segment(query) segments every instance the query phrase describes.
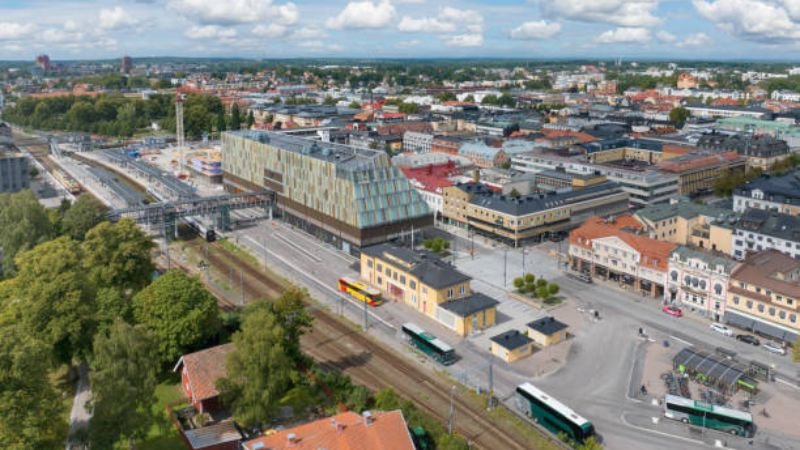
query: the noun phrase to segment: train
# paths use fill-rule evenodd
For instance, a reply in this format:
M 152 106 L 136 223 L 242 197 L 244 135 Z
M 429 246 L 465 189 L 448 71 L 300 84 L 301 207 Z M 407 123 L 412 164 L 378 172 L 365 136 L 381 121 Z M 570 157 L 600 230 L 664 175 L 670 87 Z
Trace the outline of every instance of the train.
M 212 242 L 216 241 L 219 236 L 216 230 L 211 226 L 204 224 L 202 220 L 198 218 L 194 217 L 186 217 L 181 220 L 196 232 L 208 242 Z

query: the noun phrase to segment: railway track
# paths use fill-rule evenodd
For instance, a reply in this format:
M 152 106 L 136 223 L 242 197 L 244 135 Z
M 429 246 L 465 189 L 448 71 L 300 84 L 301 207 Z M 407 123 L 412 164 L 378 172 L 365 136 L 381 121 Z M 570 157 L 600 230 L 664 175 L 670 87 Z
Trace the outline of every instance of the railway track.
M 446 423 L 448 419 L 452 384 L 422 368 L 401 354 L 378 343 L 337 318 L 332 313 L 309 302 L 308 310 L 315 320 L 313 329 L 301 340 L 302 349 L 324 367 L 335 369 L 346 373 L 357 382 L 375 390 L 390 387 L 403 397 L 412 400 L 422 409 Z M 509 450 L 534 448 L 518 432 L 503 424 L 498 424 L 484 409 L 455 394 L 453 398 L 454 414 L 454 430 L 479 448 Z M 217 243 L 209 246 L 208 261 L 210 267 L 222 268 L 221 273 L 231 267 L 242 271 L 244 290 L 249 299 L 273 296 L 283 291 L 284 287 L 281 283 L 269 278 L 242 258 L 228 251 Z M 234 309 L 237 303 L 217 287 L 210 286 L 220 300 L 220 305 L 225 309 Z M 560 448 L 555 440 L 551 440 L 551 448 Z M 194 241 L 190 245 L 197 247 L 206 244 Z

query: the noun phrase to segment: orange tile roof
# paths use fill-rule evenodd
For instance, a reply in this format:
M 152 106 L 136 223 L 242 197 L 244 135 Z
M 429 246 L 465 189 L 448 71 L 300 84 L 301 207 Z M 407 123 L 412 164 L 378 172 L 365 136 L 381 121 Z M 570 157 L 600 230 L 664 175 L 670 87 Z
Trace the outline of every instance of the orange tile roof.
M 545 137 L 551 139 L 559 137 L 563 137 L 567 136 L 576 138 L 579 143 L 586 143 L 594 141 L 599 140 L 598 138 L 590 134 L 582 132 L 577 132 L 566 130 L 556 130 L 542 129 L 541 132 Z
M 641 254 L 642 258 L 640 264 L 663 271 L 667 270 L 669 256 L 677 244 L 653 239 L 645 235 L 637 234 L 630 231 L 642 230 L 642 226 L 630 213 L 616 217 L 612 223 L 600 217 L 591 217 L 581 226 L 571 232 L 569 238 L 570 245 L 577 245 L 588 249 L 592 249 L 592 240 L 612 236 L 618 237 Z
M 366 424 L 362 416 L 353 412 L 344 412 L 328 418 L 321 419 L 278 432 L 268 436 L 263 436 L 243 443 L 245 450 L 256 450 L 260 448 L 266 450 L 316 450 L 320 449 L 333 450 L 414 450 L 414 446 L 401 410 L 385 412 L 372 412 L 372 423 Z M 296 439 L 292 442 L 288 439 L 292 433 Z M 257 446 L 260 442 L 264 446 Z
M 216 381 L 226 375 L 226 364 L 227 356 L 233 348 L 233 344 L 230 343 L 213 347 L 193 353 L 182 356 L 181 360 L 187 372 L 188 381 L 196 401 L 212 398 L 220 395 L 216 388 Z

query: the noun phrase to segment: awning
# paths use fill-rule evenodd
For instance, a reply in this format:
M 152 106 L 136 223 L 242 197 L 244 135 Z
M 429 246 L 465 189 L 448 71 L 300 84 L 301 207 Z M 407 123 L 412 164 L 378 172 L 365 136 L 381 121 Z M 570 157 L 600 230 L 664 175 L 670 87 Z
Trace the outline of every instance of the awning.
M 784 342 L 794 342 L 798 339 L 798 334 L 785 329 L 779 326 L 771 324 L 765 321 L 755 319 L 728 309 L 725 313 L 724 321 L 734 326 L 765 335 Z

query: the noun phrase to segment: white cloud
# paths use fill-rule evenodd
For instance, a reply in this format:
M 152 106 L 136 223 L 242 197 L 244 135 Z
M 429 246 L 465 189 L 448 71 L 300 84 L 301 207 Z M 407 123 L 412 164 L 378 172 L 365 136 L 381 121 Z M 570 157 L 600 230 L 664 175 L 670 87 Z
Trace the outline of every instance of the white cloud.
M 770 43 L 794 41 L 800 38 L 800 3 L 795 0 L 693 0 L 693 4 L 700 15 L 709 20 L 723 30 L 747 40 Z
M 437 18 L 431 18 L 425 17 L 417 19 L 408 16 L 404 16 L 398 25 L 398 30 L 405 32 L 447 33 L 451 33 L 456 30 L 456 26 L 454 23 L 443 21 Z
M 356 29 L 379 28 L 389 25 L 396 15 L 395 9 L 389 0 L 382 0 L 375 2 L 368 0 L 362 1 L 351 1 L 346 6 L 338 15 L 327 20 L 325 25 L 329 28 L 338 29 Z
M 511 39 L 526 40 L 536 40 L 552 38 L 561 32 L 561 25 L 557 23 L 541 20 L 539 21 L 534 21 L 526 22 L 519 26 L 511 30 L 510 35 Z
M 443 39 L 445 45 L 449 46 L 458 47 L 477 47 L 483 44 L 483 34 L 460 34 L 458 35 L 448 36 Z
M 657 25 L 661 20 L 654 14 L 659 4 L 659 0 L 559 0 L 557 1 L 541 1 L 540 6 L 543 13 L 547 16 L 586 22 L 608 23 L 628 27 L 641 27 Z
M 131 26 L 135 26 L 138 22 L 134 17 L 130 16 L 128 12 L 121 7 L 118 6 L 111 9 L 101 9 L 98 18 L 98 24 L 101 29 L 107 29 L 105 30 L 123 28 Z
M 709 35 L 703 32 L 700 32 L 687 36 L 684 40 L 677 44 L 678 47 L 694 47 L 705 46 L 711 44 L 712 40 Z
M 321 39 L 326 37 L 327 33 L 318 28 L 309 26 L 301 27 L 297 28 L 275 23 L 267 25 L 257 25 L 252 31 L 253 34 L 261 38 L 278 39 L 308 40 L 313 39 Z
M 649 29 L 638 27 L 621 27 L 615 29 L 606 31 L 595 38 L 594 42 L 600 44 L 643 44 L 649 42 L 651 39 L 651 35 Z
M 676 41 L 677 41 L 677 37 L 673 34 L 669 32 L 662 30 L 656 33 L 655 38 L 664 43 L 672 43 Z
M 185 36 L 191 39 L 229 39 L 235 37 L 237 33 L 236 29 L 222 27 L 217 25 L 206 25 L 204 26 L 194 26 L 185 32 Z
M 0 22 L 0 40 L 17 40 L 25 38 L 31 35 L 34 32 L 35 28 L 31 23 L 24 24 L 8 22 Z
M 442 20 L 466 25 L 466 29 L 471 33 L 482 33 L 483 30 L 484 20 L 483 16 L 476 10 L 465 10 L 449 7 L 445 7 L 440 11 L 439 16 Z
M 299 14 L 296 5 L 291 2 L 283 4 L 274 4 L 272 0 L 167 0 L 167 6 L 172 10 L 180 14 L 205 24 L 214 24 L 219 25 L 249 23 L 253 23 L 265 21 L 275 21 L 285 24 L 291 24 L 297 22 Z

